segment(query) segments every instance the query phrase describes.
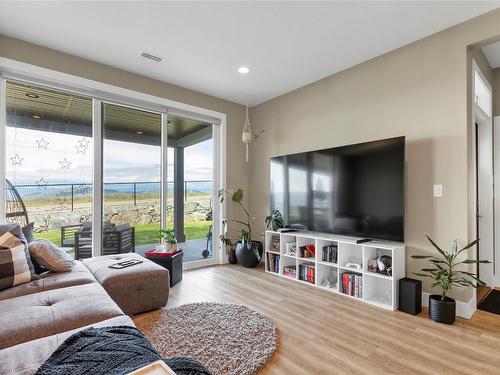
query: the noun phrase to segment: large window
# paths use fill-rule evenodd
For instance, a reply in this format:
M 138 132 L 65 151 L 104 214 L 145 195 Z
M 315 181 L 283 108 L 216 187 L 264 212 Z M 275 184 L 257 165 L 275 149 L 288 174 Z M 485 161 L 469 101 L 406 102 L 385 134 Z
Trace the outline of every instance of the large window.
M 93 154 L 92 131 L 92 99 L 75 95 L 14 82 L 6 82 L 7 98 L 6 159 L 5 167 L 6 177 L 9 183 L 7 198 L 7 214 L 11 221 L 24 222 L 26 219 L 34 223 L 35 238 L 45 238 L 65 247 L 72 253 L 75 244 L 74 233 L 82 223 L 90 223 L 92 218 L 92 166 Z M 25 205 L 19 205 L 18 199 Z
M 35 238 L 45 238 L 64 248 L 77 259 L 85 258 L 97 253 L 110 254 L 133 252 L 143 255 L 161 242 L 159 233 L 162 226 L 175 229 L 177 240 L 184 253 L 184 262 L 213 258 L 213 227 L 214 207 L 218 207 L 214 197 L 215 186 L 214 153 L 214 125 L 210 122 L 129 107 L 75 94 L 12 81 L 6 83 L 6 159 L 3 165 L 6 177 L 6 212 L 9 222 L 34 223 Z M 93 234 L 93 225 L 102 224 L 102 231 Z

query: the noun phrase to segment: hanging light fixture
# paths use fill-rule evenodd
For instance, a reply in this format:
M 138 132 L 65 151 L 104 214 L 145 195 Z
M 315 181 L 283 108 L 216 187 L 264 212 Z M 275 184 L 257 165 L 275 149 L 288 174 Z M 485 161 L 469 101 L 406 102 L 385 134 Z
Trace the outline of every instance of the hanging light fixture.
M 252 141 L 253 137 L 249 120 L 248 107 L 248 101 L 247 99 L 246 110 L 246 116 L 243 128 L 242 136 L 242 140 L 245 144 L 246 150 L 246 162 L 248 162 L 249 149 L 249 145 Z

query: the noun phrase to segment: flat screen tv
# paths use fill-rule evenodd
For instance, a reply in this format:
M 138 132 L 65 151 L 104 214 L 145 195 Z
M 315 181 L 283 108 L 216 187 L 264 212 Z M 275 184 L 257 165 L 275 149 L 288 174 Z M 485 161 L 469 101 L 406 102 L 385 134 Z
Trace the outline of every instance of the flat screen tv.
M 320 150 L 274 157 L 271 160 L 270 210 L 278 209 L 282 214 L 286 228 L 316 231 L 372 239 L 381 239 L 404 242 L 404 224 L 405 190 L 404 186 L 405 152 L 405 137 L 399 137 Z

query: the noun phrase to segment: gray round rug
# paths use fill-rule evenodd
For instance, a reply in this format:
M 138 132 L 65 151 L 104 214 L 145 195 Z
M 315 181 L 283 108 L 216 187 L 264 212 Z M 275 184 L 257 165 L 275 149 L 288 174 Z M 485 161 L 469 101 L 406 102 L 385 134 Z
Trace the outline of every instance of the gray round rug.
M 215 375 L 244 375 L 253 374 L 269 360 L 277 348 L 278 339 L 277 330 L 273 322 L 267 317 L 245 306 L 233 304 L 204 302 L 188 304 L 169 309 L 158 310 L 138 318 L 135 322 L 137 326 L 148 338 L 159 353 L 163 356 L 185 356 L 195 358 L 205 365 Z

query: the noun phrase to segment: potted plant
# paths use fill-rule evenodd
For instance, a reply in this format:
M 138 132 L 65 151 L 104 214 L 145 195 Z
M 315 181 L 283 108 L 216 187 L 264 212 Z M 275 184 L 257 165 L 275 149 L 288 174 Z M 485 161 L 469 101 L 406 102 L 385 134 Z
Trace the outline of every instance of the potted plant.
M 177 249 L 177 242 L 174 229 L 161 229 L 160 232 L 160 236 L 165 242 L 168 246 L 167 252 L 175 252 Z
M 425 255 L 413 255 L 412 259 L 428 259 L 432 265 L 430 268 L 424 268 L 419 272 L 413 274 L 423 277 L 428 277 L 434 280 L 432 287 L 439 286 L 442 291 L 441 295 L 429 295 L 429 316 L 433 321 L 449 324 L 453 324 L 456 316 L 456 304 L 455 300 L 447 296 L 448 291 L 455 287 L 459 287 L 463 286 L 476 288 L 481 285 L 486 285 L 480 280 L 475 273 L 469 272 L 462 269 L 464 265 L 484 263 L 491 263 L 486 260 L 476 260 L 468 259 L 462 260 L 458 259 L 460 254 L 477 244 L 479 240 L 475 240 L 458 251 L 457 239 L 453 243 L 451 252 L 441 249 L 428 235 L 427 238 L 441 256 Z
M 283 228 L 283 218 L 281 212 L 278 210 L 273 210 L 273 211 L 270 216 L 267 216 L 265 220 L 266 224 L 266 225 L 269 230 L 276 231 L 279 229 Z
M 245 214 L 246 218 L 246 221 L 225 218 L 222 220 L 224 228 L 223 232 L 220 237 L 223 243 L 234 251 L 236 259 L 243 267 L 254 267 L 258 265 L 261 259 L 263 250 L 263 245 L 261 241 L 252 241 L 252 234 L 251 221 L 255 219 L 251 217 L 249 211 L 242 202 L 243 200 L 243 191 L 239 188 L 235 193 L 230 193 L 222 188 L 218 193 L 221 204 L 226 196 L 230 197 L 232 201 L 240 206 Z M 236 239 L 229 238 L 228 222 L 232 222 L 243 227 L 243 228 L 238 231 L 239 235 Z

